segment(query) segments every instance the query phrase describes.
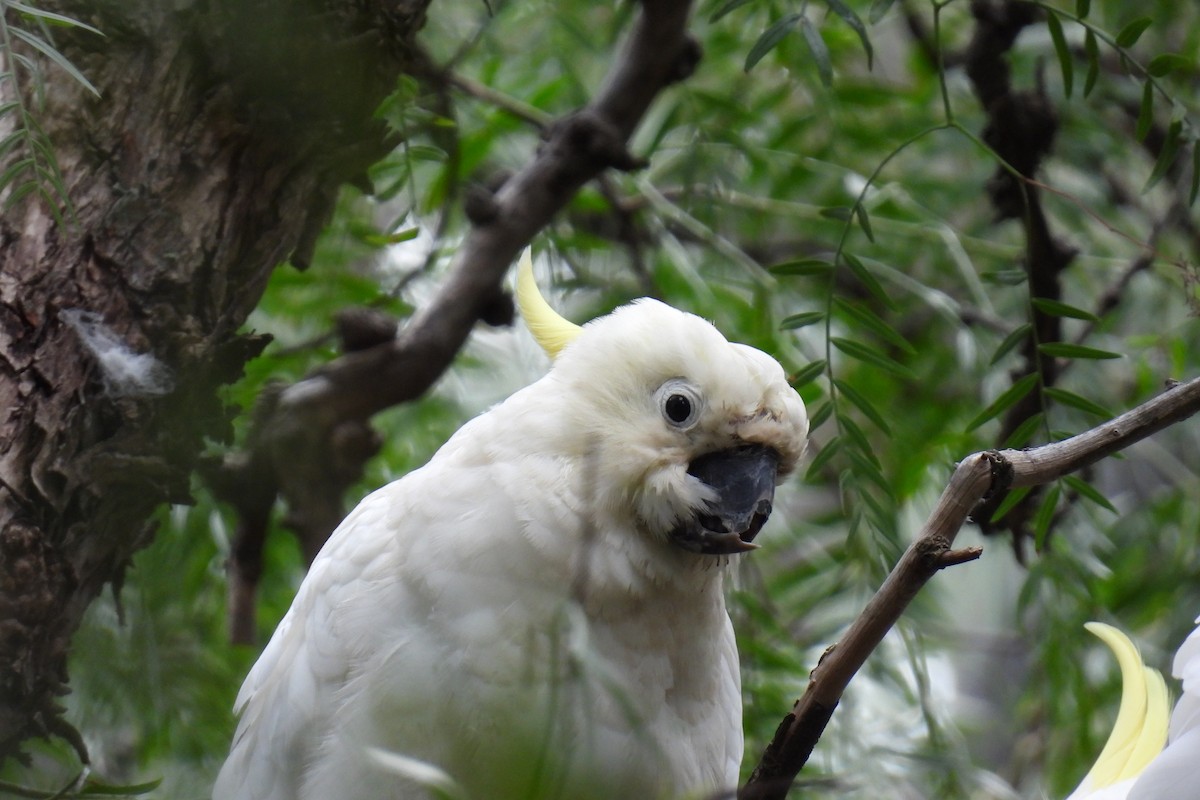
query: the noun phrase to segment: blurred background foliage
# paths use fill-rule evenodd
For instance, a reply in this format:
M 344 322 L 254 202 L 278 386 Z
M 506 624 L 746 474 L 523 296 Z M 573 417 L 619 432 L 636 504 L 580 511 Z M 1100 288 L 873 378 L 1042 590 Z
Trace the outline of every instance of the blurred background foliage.
M 1057 116 L 1058 135 L 1037 176 L 1048 226 L 1076 255 L 1056 280 L 1058 305 L 1032 302 L 1021 220 L 998 220 L 986 190 L 998 160 L 979 140 L 987 120 L 962 64 L 978 24 L 967 1 L 701 2 L 692 27 L 706 54 L 696 75 L 661 96 L 637 134 L 632 150 L 649 158 L 647 169 L 591 185 L 535 244 L 541 278 L 559 309 L 580 322 L 647 292 L 712 320 L 727 336 L 772 352 L 792 375 L 816 421 L 806 469 L 782 495 L 761 549 L 737 573 L 733 610 L 743 652 L 748 772 L 820 656 L 867 600 L 924 520 L 958 458 L 1001 442 L 1001 420 L 1026 393 L 1035 415 L 1008 440 L 1030 446 L 1081 431 L 1200 372 L 1196 322 L 1195 105 L 1200 6 L 1156 0 L 1047 3 L 1007 53 L 1015 88 L 1041 95 Z M 983 558 L 936 576 L 849 691 L 793 797 L 1063 798 L 1087 771 L 1114 719 L 1119 685 L 1115 664 L 1081 626 L 1088 619 L 1106 620 L 1132 633 L 1148 662 L 1165 670 L 1200 609 L 1200 424 L 1192 420 L 1021 503 L 1024 519 L 965 530 L 958 542 L 985 546 Z M 348 306 L 373 306 L 403 317 L 431 296 L 466 225 L 460 202 L 467 185 L 492 184 L 527 161 L 538 143 L 538 126 L 585 103 L 602 78 L 634 7 L 614 4 L 446 0 L 433 4 L 422 40 L 433 62 L 449 69 L 442 81 L 405 79 L 379 113 L 407 142 L 372 171 L 373 195 L 348 188 L 307 273 L 281 265 L 249 326 L 276 339 L 227 398 L 244 409 L 272 382 L 291 382 L 334 356 L 333 317 Z M 164 780 L 151 797 L 204 798 L 232 734 L 232 699 L 257 650 L 227 644 L 223 565 L 235 519 L 196 481 L 194 506 L 163 509 L 155 542 L 138 556 L 121 591 L 97 603 L 75 640 L 69 717 L 87 737 L 97 775 L 112 784 Z M 464 420 L 541 374 L 546 363 L 520 330 L 481 330 L 431 395 L 374 419 L 386 445 L 348 501 L 421 465 Z M 257 624 L 265 643 L 302 577 L 303 562 L 280 511 L 270 543 Z M 77 773 L 65 747 L 37 745 L 32 769 L 8 768 L 6 780 L 53 790 Z M 1067 350 L 1042 349 L 1032 362 L 1021 351 L 1035 312 L 1058 320 Z

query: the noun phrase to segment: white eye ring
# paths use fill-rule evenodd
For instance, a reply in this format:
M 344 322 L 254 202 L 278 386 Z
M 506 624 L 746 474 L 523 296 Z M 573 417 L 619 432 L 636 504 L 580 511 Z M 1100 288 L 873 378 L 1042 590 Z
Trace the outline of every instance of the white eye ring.
M 665 382 L 656 392 L 657 403 L 663 418 L 671 427 L 686 431 L 697 423 L 704 406 L 703 400 L 696 388 L 681 378 L 674 378 Z

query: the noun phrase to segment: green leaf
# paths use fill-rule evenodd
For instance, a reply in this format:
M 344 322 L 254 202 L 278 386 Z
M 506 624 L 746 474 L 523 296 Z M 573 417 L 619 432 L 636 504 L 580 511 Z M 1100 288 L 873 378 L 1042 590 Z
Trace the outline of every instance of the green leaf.
M 1162 179 L 1174 163 L 1178 156 L 1180 146 L 1183 123 L 1181 119 L 1173 119 L 1168 127 L 1166 135 L 1155 164 L 1149 177 L 1142 190 L 1144 192 L 1148 191 Z
M 1152 19 L 1148 17 L 1140 17 L 1128 23 L 1120 30 L 1115 39 L 1117 45 L 1122 48 L 1129 48 L 1133 46 L 1144 32 L 1152 23 Z
M 1005 338 L 997 348 L 990 361 L 988 366 L 993 366 L 997 363 L 1006 355 L 1027 338 L 1032 328 L 1031 324 L 1027 323 L 1019 326 L 1006 336 Z
M 1085 36 L 1084 48 L 1088 63 L 1088 70 L 1085 77 L 1083 93 L 1084 99 L 1089 96 L 1095 85 L 1100 73 L 1100 66 L 1099 47 L 1097 38 L 1092 30 L 1088 29 Z
M 748 72 L 789 33 L 801 19 L 803 15 L 792 13 L 778 20 L 763 32 L 752 47 L 746 58 L 743 71 Z
M 833 301 L 836 306 L 860 324 L 884 340 L 892 344 L 909 355 L 916 355 L 917 351 L 898 331 L 873 312 L 864 306 L 836 295 Z
M 1037 385 L 1039 378 L 1038 373 L 1030 373 L 1017 381 L 998 397 L 969 423 L 967 427 L 967 432 L 974 430 L 990 420 L 996 417 L 1014 405 L 1024 397 Z
M 810 430 L 815 430 L 821 427 L 822 424 L 830 418 L 833 410 L 833 404 L 829 402 L 825 402 L 815 410 L 809 420 Z
M 874 244 L 875 240 L 870 223 L 868 213 L 863 205 L 860 203 L 855 206 L 855 214 L 862 230 L 869 241 Z
M 808 384 L 824 373 L 828 362 L 822 359 L 810 363 L 796 373 L 789 381 L 792 387 L 797 389 Z
M 868 452 L 850 448 L 846 452 L 857 474 L 867 478 L 886 496 L 890 499 L 892 497 L 891 488 L 879 464 L 868 457 Z
M 1150 129 L 1153 122 L 1153 107 L 1154 87 L 1152 82 L 1147 80 L 1144 85 L 1135 132 L 1136 139 L 1140 141 L 1144 140 Z
M 15 37 L 22 40 L 31 47 L 37 50 L 62 69 L 87 90 L 97 97 L 101 96 L 99 90 L 61 53 L 52 46 L 37 36 L 21 28 L 10 27 L 9 31 Z
M 895 2 L 895 0 L 873 0 L 868 14 L 868 18 L 871 24 L 876 24 L 885 16 Z
M 1189 57 L 1174 53 L 1164 53 L 1152 58 L 1147 67 L 1148 73 L 1155 77 L 1163 77 L 1176 70 L 1190 70 L 1193 66 L 1193 62 Z
M 428 145 L 407 145 L 404 150 L 409 158 L 416 161 L 444 162 L 448 155 L 440 148 Z
M 13 0 L 8 0 L 3 4 L 24 15 L 44 20 L 49 23 L 56 24 L 66 27 L 78 28 L 104 37 L 103 31 L 74 18 L 39 9 Z
M 872 69 L 873 63 L 873 48 L 865 26 L 858 14 L 841 0 L 825 0 L 829 8 L 852 28 L 858 36 L 867 56 L 867 66 L 868 70 Z
M 1025 419 L 1007 438 L 1003 444 L 1004 448 L 1018 448 L 1026 446 L 1035 433 L 1042 424 L 1044 417 L 1044 413 L 1039 411 Z
M 824 312 L 818 311 L 811 311 L 796 314 L 785 317 L 781 322 L 779 326 L 780 330 L 791 330 L 803 328 L 823 321 L 826 318 Z
M 834 379 L 833 383 L 839 391 L 886 435 L 891 436 L 891 430 L 882 415 L 867 398 L 847 383 Z
M 1076 16 L 1081 20 L 1086 18 L 1090 11 L 1091 4 L 1090 0 L 1077 0 L 1076 5 Z
M 1033 518 L 1035 545 L 1038 551 L 1043 550 L 1046 540 L 1058 503 L 1061 492 L 1060 486 L 1056 483 L 1047 492 L 1039 506 Z
M 915 380 L 915 375 L 910 369 L 874 348 L 859 342 L 839 337 L 831 337 L 830 342 L 845 354 L 858 360 L 884 370 L 902 379 Z
M 993 513 L 989 522 L 996 523 L 1001 519 L 1027 496 L 1033 487 L 1029 486 L 1025 486 L 1010 491 Z
M 819 32 L 807 17 L 802 17 L 800 21 L 802 33 L 806 44 L 816 63 L 818 74 L 823 86 L 829 88 L 832 83 L 832 67 L 829 51 Z
M 1098 360 L 1123 358 L 1122 354 L 1065 342 L 1042 343 L 1038 348 L 1041 353 L 1053 357 L 1073 359 L 1093 359 Z
M 843 413 L 837 413 L 838 426 L 845 439 L 856 448 L 867 458 L 878 466 L 878 462 L 873 452 L 874 448 L 862 428 L 851 418 Z
M 841 255 L 843 261 L 851 270 L 856 277 L 872 295 L 891 310 L 896 310 L 895 304 L 885 291 L 882 286 L 861 260 L 849 252 L 843 251 Z
M 809 257 L 779 263 L 767 268 L 770 273 L 783 276 L 802 276 L 825 275 L 831 272 L 835 266 L 830 262 L 821 258 Z
M 1119 513 L 1117 509 L 1100 491 L 1090 484 L 1077 476 L 1071 475 L 1067 475 L 1061 479 L 1072 489 L 1081 496 L 1115 514 Z
M 852 208 L 847 206 L 830 206 L 819 209 L 819 215 L 823 217 L 842 221 L 846 221 L 851 218 Z
M 1027 282 L 1027 273 L 1022 269 L 1002 269 L 986 271 L 980 276 L 987 282 L 1003 286 L 1017 286 Z
M 813 459 L 806 471 L 806 480 L 812 481 L 822 477 L 820 473 L 824 467 L 837 453 L 841 449 L 842 441 L 839 436 L 834 436 L 823 446 Z
M 1032 298 L 1031 302 L 1036 309 L 1049 316 L 1070 318 L 1084 320 L 1092 322 L 1098 321 L 1099 317 L 1089 311 L 1075 307 L 1059 301 L 1046 298 Z
M 1055 387 L 1047 387 L 1045 391 L 1046 396 L 1063 405 L 1072 407 L 1106 420 L 1111 418 L 1115 415 L 1104 407 L 1075 393 Z
M 1067 98 L 1071 97 L 1073 90 L 1073 59 L 1063 31 L 1062 25 L 1056 13 L 1047 10 L 1046 17 L 1046 22 L 1059 63 L 1063 81 L 1064 93 Z
M 714 23 L 734 10 L 748 4 L 753 0 L 729 0 L 720 7 L 710 17 L 708 22 Z

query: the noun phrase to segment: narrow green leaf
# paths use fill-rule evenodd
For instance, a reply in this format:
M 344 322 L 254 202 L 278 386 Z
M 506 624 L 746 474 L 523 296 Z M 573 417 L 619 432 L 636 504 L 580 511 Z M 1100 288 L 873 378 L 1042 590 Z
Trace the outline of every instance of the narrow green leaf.
M 816 430 L 822 426 L 831 416 L 833 409 L 833 404 L 830 402 L 826 402 L 816 408 L 809 419 L 810 431 Z
M 1155 77 L 1163 77 L 1176 70 L 1190 70 L 1193 65 L 1192 60 L 1182 55 L 1175 53 L 1164 53 L 1152 58 L 1147 67 L 1148 73 Z
M 768 271 L 775 275 L 790 276 L 802 276 L 825 275 L 832 271 L 835 265 L 824 259 L 810 257 L 782 262 L 769 267 Z
M 800 14 L 792 13 L 778 20 L 764 31 L 752 47 L 745 60 L 744 71 L 748 72 L 789 33 L 802 18 Z
M 1065 37 L 1061 22 L 1054 11 L 1046 11 L 1046 22 L 1059 63 L 1063 81 L 1064 94 L 1068 98 L 1072 97 L 1074 76 L 1073 67 L 1073 59 Z
M 1017 381 L 998 397 L 969 423 L 967 427 L 967 432 L 974 430 L 990 420 L 996 417 L 1014 405 L 1024 397 L 1037 385 L 1039 378 L 1038 373 L 1030 373 Z
M 843 413 L 837 413 L 838 426 L 845 439 L 857 449 L 878 466 L 878 462 L 873 452 L 874 448 L 862 428 L 851 418 Z
M 840 437 L 834 436 L 823 446 L 813 459 L 806 471 L 806 480 L 812 481 L 822 477 L 820 473 L 824 467 L 837 453 L 841 449 L 842 441 Z
M 0 175 L 0 188 L 5 187 L 12 183 L 19 174 L 35 167 L 35 160 L 31 157 L 27 157 L 18 160 L 10 164 Z
M 1026 446 L 1032 438 L 1034 434 L 1042 424 L 1044 417 L 1044 413 L 1039 411 L 1029 417 L 1019 425 L 1007 438 L 1003 444 L 1004 448 L 1018 448 Z
M 1072 489 L 1081 496 L 1109 511 L 1115 514 L 1119 513 L 1116 507 L 1097 489 L 1089 483 L 1074 475 L 1067 475 L 1061 479 Z
M 1072 407 L 1106 420 L 1112 418 L 1114 414 L 1101 405 L 1070 391 L 1054 387 L 1047 387 L 1045 391 L 1046 396 L 1063 405 Z
M 406 145 L 405 150 L 408 157 L 413 160 L 420 161 L 442 162 L 446 160 L 447 154 L 440 148 L 428 145 Z
M 824 373 L 827 363 L 825 360 L 821 359 L 810 363 L 800 370 L 791 378 L 789 382 L 792 387 L 797 389 L 808 384 Z
M 1122 354 L 1065 342 L 1042 343 L 1038 348 L 1041 353 L 1053 357 L 1073 359 L 1094 359 L 1098 360 L 1123 358 Z
M 876 24 L 885 16 L 895 2 L 895 0 L 873 0 L 868 14 L 868 18 L 871 24 Z
M 874 348 L 857 341 L 836 337 L 831 337 L 830 342 L 845 354 L 858 360 L 884 370 L 902 379 L 915 380 L 915 375 L 910 369 Z
M 1063 317 L 1084 320 L 1094 322 L 1099 319 L 1095 314 L 1059 301 L 1046 298 L 1032 298 L 1031 302 L 1035 308 L 1045 314 L 1056 317 Z
M 801 31 L 807 46 L 816 63 L 819 78 L 823 86 L 829 88 L 832 83 L 832 68 L 830 54 L 819 32 L 806 16 L 801 18 Z
M 839 391 L 886 435 L 891 436 L 891 430 L 882 415 L 870 401 L 865 396 L 848 384 L 835 378 L 833 382 Z
M 77 19 L 36 8 L 13 0 L 6 0 L 5 5 L 21 14 L 41 19 L 54 24 L 81 29 L 104 37 L 102 31 Z
M 1026 323 L 1018 327 L 1008 334 L 997 348 L 988 366 L 993 366 L 1017 346 L 1027 338 L 1032 328 L 1031 324 Z
M 1144 32 L 1152 23 L 1151 17 L 1140 17 L 1126 24 L 1119 32 L 1115 38 L 1116 44 L 1122 48 L 1130 48 L 1135 44 Z
M 1154 87 L 1152 82 L 1147 80 L 1144 85 L 1135 132 L 1136 140 L 1144 140 L 1150 129 L 1153 122 L 1153 107 Z
M 1060 485 L 1054 484 L 1047 492 L 1033 518 L 1035 546 L 1039 552 L 1043 549 L 1056 511 L 1061 491 Z
M 1148 191 L 1162 179 L 1177 159 L 1180 147 L 1183 124 L 1181 119 L 1173 119 L 1168 127 L 1166 135 L 1153 169 L 1142 190 L 1144 192 Z
M 864 306 L 839 296 L 835 296 L 833 301 L 835 305 L 861 325 L 888 342 L 910 355 L 916 355 L 917 351 L 898 331 L 873 312 Z
M 861 203 L 855 206 L 855 214 L 860 226 L 868 240 L 874 244 L 875 240 L 869 219 L 868 213 L 865 207 Z
M 843 206 L 829 206 L 819 210 L 819 215 L 826 218 L 846 221 L 850 219 L 852 211 L 851 207 Z
M 989 522 L 996 523 L 1001 519 L 1027 496 L 1033 487 L 1029 486 L 1025 486 L 1010 491 L 993 513 Z
M 849 448 L 846 452 L 855 470 L 856 474 L 867 478 L 886 496 L 890 499 L 892 495 L 891 487 L 885 477 L 879 464 L 871 460 L 864 451 Z
M 39 37 L 21 28 L 9 27 L 10 33 L 41 53 L 66 72 L 81 85 L 98 98 L 101 93 L 65 56 Z
M 980 276 L 987 282 L 1003 286 L 1018 286 L 1026 282 L 1028 277 L 1026 273 L 1023 269 L 1002 269 L 986 271 Z
M 1098 79 L 1100 72 L 1100 66 L 1099 47 L 1097 38 L 1092 30 L 1088 29 L 1086 33 L 1084 46 L 1088 64 L 1088 70 L 1084 80 L 1083 97 L 1088 98 Z
M 796 314 L 785 317 L 781 322 L 779 326 L 780 330 L 791 330 L 803 328 L 823 321 L 826 318 L 824 312 L 818 311 L 811 311 Z
M 1091 4 L 1090 0 L 1077 0 L 1076 5 L 1076 16 L 1081 20 L 1086 18 L 1090 11 Z
M 896 310 L 895 304 L 882 286 L 861 260 L 849 252 L 843 251 L 841 255 L 843 262 L 849 267 L 856 277 L 873 296 L 891 310 Z
M 709 18 L 709 23 L 714 23 L 734 10 L 753 1 L 751 0 L 730 0 L 717 9 Z
M 824 0 L 831 10 L 851 27 L 858 36 L 867 56 L 867 69 L 871 69 L 873 65 L 873 48 L 865 26 L 858 14 L 841 0 Z

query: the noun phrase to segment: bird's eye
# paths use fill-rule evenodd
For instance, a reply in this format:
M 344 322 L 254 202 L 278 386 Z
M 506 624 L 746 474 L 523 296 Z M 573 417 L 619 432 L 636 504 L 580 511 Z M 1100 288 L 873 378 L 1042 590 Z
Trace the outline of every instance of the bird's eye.
M 681 394 L 671 394 L 666 400 L 664 404 L 664 411 L 669 420 L 677 424 L 681 424 L 686 422 L 692 411 L 691 401 L 685 396 Z
M 686 429 L 695 424 L 699 417 L 702 406 L 702 400 L 696 389 L 682 379 L 676 378 L 665 382 L 657 392 L 658 402 L 663 418 L 674 428 Z

